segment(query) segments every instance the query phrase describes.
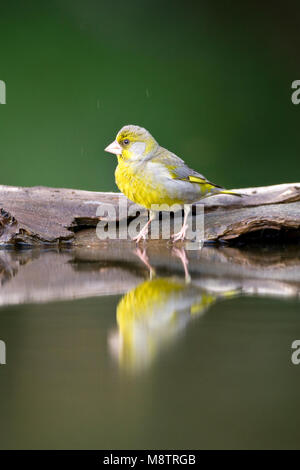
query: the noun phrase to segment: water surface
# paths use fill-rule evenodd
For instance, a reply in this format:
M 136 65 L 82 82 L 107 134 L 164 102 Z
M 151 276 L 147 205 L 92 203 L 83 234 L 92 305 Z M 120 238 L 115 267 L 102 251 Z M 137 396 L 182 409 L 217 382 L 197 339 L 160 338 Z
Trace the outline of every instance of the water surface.
M 299 294 L 299 278 L 289 279 L 289 273 L 297 270 L 297 259 L 279 250 L 266 254 L 269 260 L 265 272 L 267 279 L 254 280 L 255 263 L 263 262 L 263 253 L 234 250 L 236 256 L 229 257 L 227 250 L 205 249 L 202 254 L 189 254 L 191 281 L 187 280 L 180 260 L 171 253 L 169 264 L 157 265 L 151 279 L 148 270 L 135 253 L 131 262 L 111 260 L 95 260 L 95 253 L 86 251 L 1 252 L 0 338 L 6 342 L 7 364 L 0 366 L 0 448 L 156 448 L 298 448 L 300 436 L 299 393 L 300 383 L 300 367 L 291 363 L 291 343 L 300 337 Z M 206 259 L 215 267 L 215 273 L 200 272 Z M 273 264 L 275 281 L 269 272 L 270 258 Z M 220 273 L 222 267 L 227 266 L 227 275 Z M 65 286 L 59 278 L 60 274 L 65 276 Z M 10 285 L 14 288 L 15 297 L 11 296 Z M 234 267 L 239 273 L 231 274 Z

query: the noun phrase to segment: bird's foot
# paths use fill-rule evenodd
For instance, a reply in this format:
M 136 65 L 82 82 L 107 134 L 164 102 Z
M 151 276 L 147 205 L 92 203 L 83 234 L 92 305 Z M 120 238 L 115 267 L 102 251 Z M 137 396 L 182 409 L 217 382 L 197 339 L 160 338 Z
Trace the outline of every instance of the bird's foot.
M 181 229 L 178 233 L 172 235 L 171 237 L 173 242 L 179 241 L 180 240 L 184 240 L 185 238 L 188 227 L 188 225 L 186 224 L 184 224 Z
M 136 241 L 137 245 L 140 241 L 141 239 L 146 240 L 148 232 L 148 225 L 146 226 L 141 230 L 137 236 L 133 238 L 133 241 Z

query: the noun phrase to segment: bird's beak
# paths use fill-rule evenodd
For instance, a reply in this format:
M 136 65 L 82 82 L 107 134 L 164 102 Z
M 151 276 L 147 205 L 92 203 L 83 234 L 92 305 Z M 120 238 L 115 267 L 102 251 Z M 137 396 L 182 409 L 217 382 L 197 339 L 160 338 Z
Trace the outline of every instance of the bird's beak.
M 113 154 L 120 155 L 122 154 L 122 148 L 119 143 L 115 140 L 109 145 L 105 148 L 105 151 Z

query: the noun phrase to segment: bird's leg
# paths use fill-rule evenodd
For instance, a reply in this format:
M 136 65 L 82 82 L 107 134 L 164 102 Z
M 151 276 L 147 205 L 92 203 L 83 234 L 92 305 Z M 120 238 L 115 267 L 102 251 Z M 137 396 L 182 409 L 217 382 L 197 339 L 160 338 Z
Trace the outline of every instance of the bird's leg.
M 137 236 L 133 238 L 134 242 L 135 240 L 138 244 L 141 239 L 145 240 L 148 233 L 148 228 L 151 222 L 151 221 L 150 217 L 146 224 L 140 231 Z
M 148 233 L 149 227 L 149 226 L 154 219 L 156 215 L 155 212 L 151 211 L 150 210 L 150 215 L 149 219 L 145 225 L 141 230 L 137 236 L 132 239 L 137 242 L 138 244 L 141 239 L 145 240 Z
M 185 206 L 184 215 L 184 219 L 183 224 L 181 230 L 177 233 L 172 235 L 172 237 L 171 237 L 173 240 L 175 242 L 179 240 L 184 240 L 185 236 L 186 236 L 186 232 L 188 228 L 187 220 L 189 213 L 191 209 L 190 206 Z
M 188 264 L 189 262 L 187 257 L 184 248 L 179 249 L 174 247 L 172 249 L 172 253 L 181 260 L 184 269 L 185 275 L 185 279 L 186 283 L 189 283 L 191 281 L 191 277 L 188 270 Z
M 151 280 L 155 274 L 155 270 L 154 269 L 151 265 L 145 249 L 143 251 L 139 248 L 137 248 L 134 252 L 138 257 L 146 266 L 149 269 L 150 279 Z

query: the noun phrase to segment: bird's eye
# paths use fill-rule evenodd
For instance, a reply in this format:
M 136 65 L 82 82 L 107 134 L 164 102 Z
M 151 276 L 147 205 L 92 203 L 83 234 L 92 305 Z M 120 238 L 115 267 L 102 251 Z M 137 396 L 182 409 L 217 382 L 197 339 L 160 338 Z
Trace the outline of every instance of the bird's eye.
M 130 139 L 124 139 L 123 142 L 124 145 L 128 145 L 130 141 L 128 140 Z

